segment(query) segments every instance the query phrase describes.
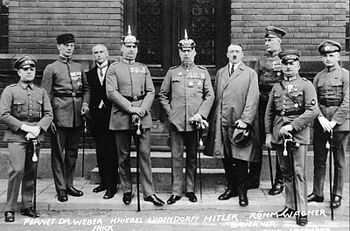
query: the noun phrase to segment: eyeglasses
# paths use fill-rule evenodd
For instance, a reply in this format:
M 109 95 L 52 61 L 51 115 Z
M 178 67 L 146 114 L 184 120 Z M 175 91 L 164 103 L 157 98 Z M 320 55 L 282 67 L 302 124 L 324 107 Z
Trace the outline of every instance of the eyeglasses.
M 25 68 L 20 68 L 25 71 L 31 70 L 29 71 L 34 71 L 35 69 L 35 67 L 23 67 Z

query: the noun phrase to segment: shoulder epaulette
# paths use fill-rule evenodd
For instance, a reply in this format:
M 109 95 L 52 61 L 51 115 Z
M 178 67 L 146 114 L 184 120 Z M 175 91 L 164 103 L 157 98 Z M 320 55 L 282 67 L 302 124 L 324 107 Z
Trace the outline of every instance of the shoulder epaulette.
M 207 70 L 207 68 L 203 66 L 199 65 L 198 66 L 197 64 L 198 68 L 205 70 Z
M 121 62 L 118 60 L 114 61 L 110 64 L 110 66 L 113 65 L 119 64 Z
M 309 80 L 305 77 L 301 77 L 304 81 L 308 81 Z
M 17 85 L 17 83 L 12 84 L 8 85 L 8 87 L 13 87 Z
M 178 65 L 174 66 L 173 66 L 168 69 L 170 70 L 174 69 L 180 66 Z

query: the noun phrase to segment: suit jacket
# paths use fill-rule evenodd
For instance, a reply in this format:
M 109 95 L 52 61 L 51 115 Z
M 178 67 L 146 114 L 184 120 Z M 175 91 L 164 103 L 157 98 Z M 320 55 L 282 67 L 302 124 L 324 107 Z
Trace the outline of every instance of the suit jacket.
M 232 129 L 236 121 L 239 119 L 253 126 L 257 112 L 259 99 L 258 77 L 256 72 L 251 68 L 242 63 L 241 63 L 230 77 L 228 64 L 217 72 L 214 85 L 215 99 L 210 118 L 210 125 L 207 145 L 205 153 L 208 155 L 219 157 L 223 157 L 224 155 L 222 136 L 222 131 L 223 127 L 229 128 L 230 138 L 232 137 L 234 128 Z M 251 144 L 246 148 L 241 149 L 233 145 L 231 145 L 233 156 L 235 158 L 245 160 L 252 160 L 253 141 Z
M 90 101 L 89 105 L 90 113 L 89 111 L 90 118 L 89 125 L 94 133 L 97 130 L 101 130 L 103 131 L 108 130 L 110 117 L 111 107 L 111 103 L 108 99 L 106 93 L 106 79 L 105 77 L 102 86 L 97 72 L 98 70 L 97 66 L 93 67 L 87 74 L 87 79 L 89 87 L 90 93 Z M 112 63 L 108 62 L 108 67 Z

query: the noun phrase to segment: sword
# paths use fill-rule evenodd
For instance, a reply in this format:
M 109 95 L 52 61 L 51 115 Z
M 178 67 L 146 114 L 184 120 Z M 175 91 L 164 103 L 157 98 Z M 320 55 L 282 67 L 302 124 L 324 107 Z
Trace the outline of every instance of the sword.
M 332 205 L 333 203 L 333 192 L 332 187 L 333 189 L 332 182 L 332 149 L 333 135 L 333 131 L 330 131 L 329 138 L 326 142 L 326 149 L 328 150 L 329 156 L 329 176 L 330 194 L 330 200 L 331 216 L 331 220 L 334 220 L 334 209 Z
M 132 121 L 135 132 L 134 141 L 135 141 L 136 151 L 136 175 L 137 193 L 137 210 L 138 212 L 141 211 L 140 206 L 140 200 L 139 175 L 139 153 L 140 155 L 139 147 L 140 149 L 139 139 L 142 134 L 141 121 L 140 117 L 138 115 L 134 114 L 132 116 Z
M 86 119 L 83 119 L 83 143 L 82 150 L 83 148 L 82 153 L 82 169 L 81 176 L 84 177 L 84 169 L 85 169 L 84 165 L 85 159 L 84 161 L 85 157 L 85 148 L 86 138 L 87 128 L 86 123 Z
M 294 163 L 294 157 L 291 148 L 292 148 L 291 145 L 296 145 L 294 146 L 298 147 L 301 145 L 295 141 L 293 137 L 289 137 L 284 139 L 284 145 L 283 156 L 289 156 L 290 164 L 292 173 L 293 183 L 293 191 L 295 211 L 298 211 L 297 201 L 296 188 L 296 181 Z
M 40 150 L 38 146 L 39 146 L 39 142 L 38 139 L 31 139 L 31 142 L 33 146 L 33 151 L 32 160 L 34 167 L 34 180 L 33 178 L 34 184 L 33 201 L 33 208 L 35 215 L 36 213 L 36 197 L 37 179 L 37 169 L 39 158 L 38 158 Z
M 271 154 L 271 149 L 269 148 L 267 148 L 268 154 L 269 165 L 270 175 L 271 187 L 273 187 L 274 180 L 273 179 L 272 165 Z

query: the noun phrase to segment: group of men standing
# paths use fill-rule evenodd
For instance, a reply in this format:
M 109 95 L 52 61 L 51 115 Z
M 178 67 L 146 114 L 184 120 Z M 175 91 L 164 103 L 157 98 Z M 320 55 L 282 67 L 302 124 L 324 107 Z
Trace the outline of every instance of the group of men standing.
M 196 43 L 186 35 L 177 45 L 181 64 L 169 69 L 160 88 L 159 100 L 168 117 L 172 160 L 172 193 L 166 204 L 174 204 L 184 195 L 192 202 L 198 201 L 195 194 L 199 129 L 208 129 L 204 154 L 223 159 L 227 188 L 217 199 L 225 200 L 238 196 L 240 206 L 248 206 L 247 190 L 259 187 L 262 158 L 262 144 L 277 151 L 275 182 L 268 194 L 277 196 L 285 187 L 286 206 L 277 216 L 295 215 L 299 225 L 307 225 L 307 202 L 322 202 L 327 151 L 326 142 L 332 141 L 335 169 L 332 207 L 339 207 L 341 203 L 345 164 L 345 148 L 349 130 L 349 72 L 339 65 L 341 45 L 328 39 L 318 47 L 326 68 L 315 76 L 314 84 L 299 75 L 300 65 L 300 52 L 296 50 L 281 50 L 281 41 L 286 32 L 280 28 L 270 26 L 266 28 L 265 38 L 266 54 L 258 59 L 255 70 L 243 63 L 243 45 L 231 43 L 227 49 L 228 64 L 217 71 L 213 88 L 210 76 L 206 68 L 195 64 Z M 151 107 L 156 94 L 150 73 L 146 65 L 135 61 L 138 51 L 138 41 L 129 28 L 128 33 L 122 40 L 120 61 L 109 63 L 107 46 L 101 44 L 95 45 L 92 50 L 96 65 L 85 75 L 81 65 L 72 61 L 75 39 L 71 33 L 57 36 L 58 59 L 43 70 L 42 88 L 34 87 L 36 60 L 30 56 L 24 56 L 17 60 L 15 66 L 21 81 L 4 89 L 0 102 L 0 119 L 9 126 L 4 138 L 9 142 L 10 170 L 7 205 L 5 212 L 5 221 L 12 222 L 15 218 L 14 214 L 20 183 L 22 183 L 23 214 L 34 217 L 39 216 L 31 207 L 33 190 L 31 168 L 27 166 L 32 154 L 31 142 L 51 126 L 52 148 L 52 168 L 58 201 L 65 202 L 69 196 L 82 196 L 83 192 L 73 186 L 73 178 L 80 139 L 81 128 L 86 126 L 87 121 L 95 138 L 97 159 L 101 183 L 93 192 L 106 191 L 103 198 L 111 199 L 117 191 L 117 184 L 120 183 L 124 205 L 130 205 L 133 196 L 131 179 L 130 154 L 132 136 L 137 141 L 140 171 L 140 183 L 145 201 L 151 202 L 157 207 L 165 204 L 154 192 L 151 168 L 150 147 Z M 314 121 L 314 137 L 319 143 L 314 148 L 314 188 L 312 194 L 306 196 L 305 162 L 310 133 L 309 125 Z M 186 149 L 186 170 L 183 178 L 183 155 Z M 137 135 L 135 125 L 140 130 Z

